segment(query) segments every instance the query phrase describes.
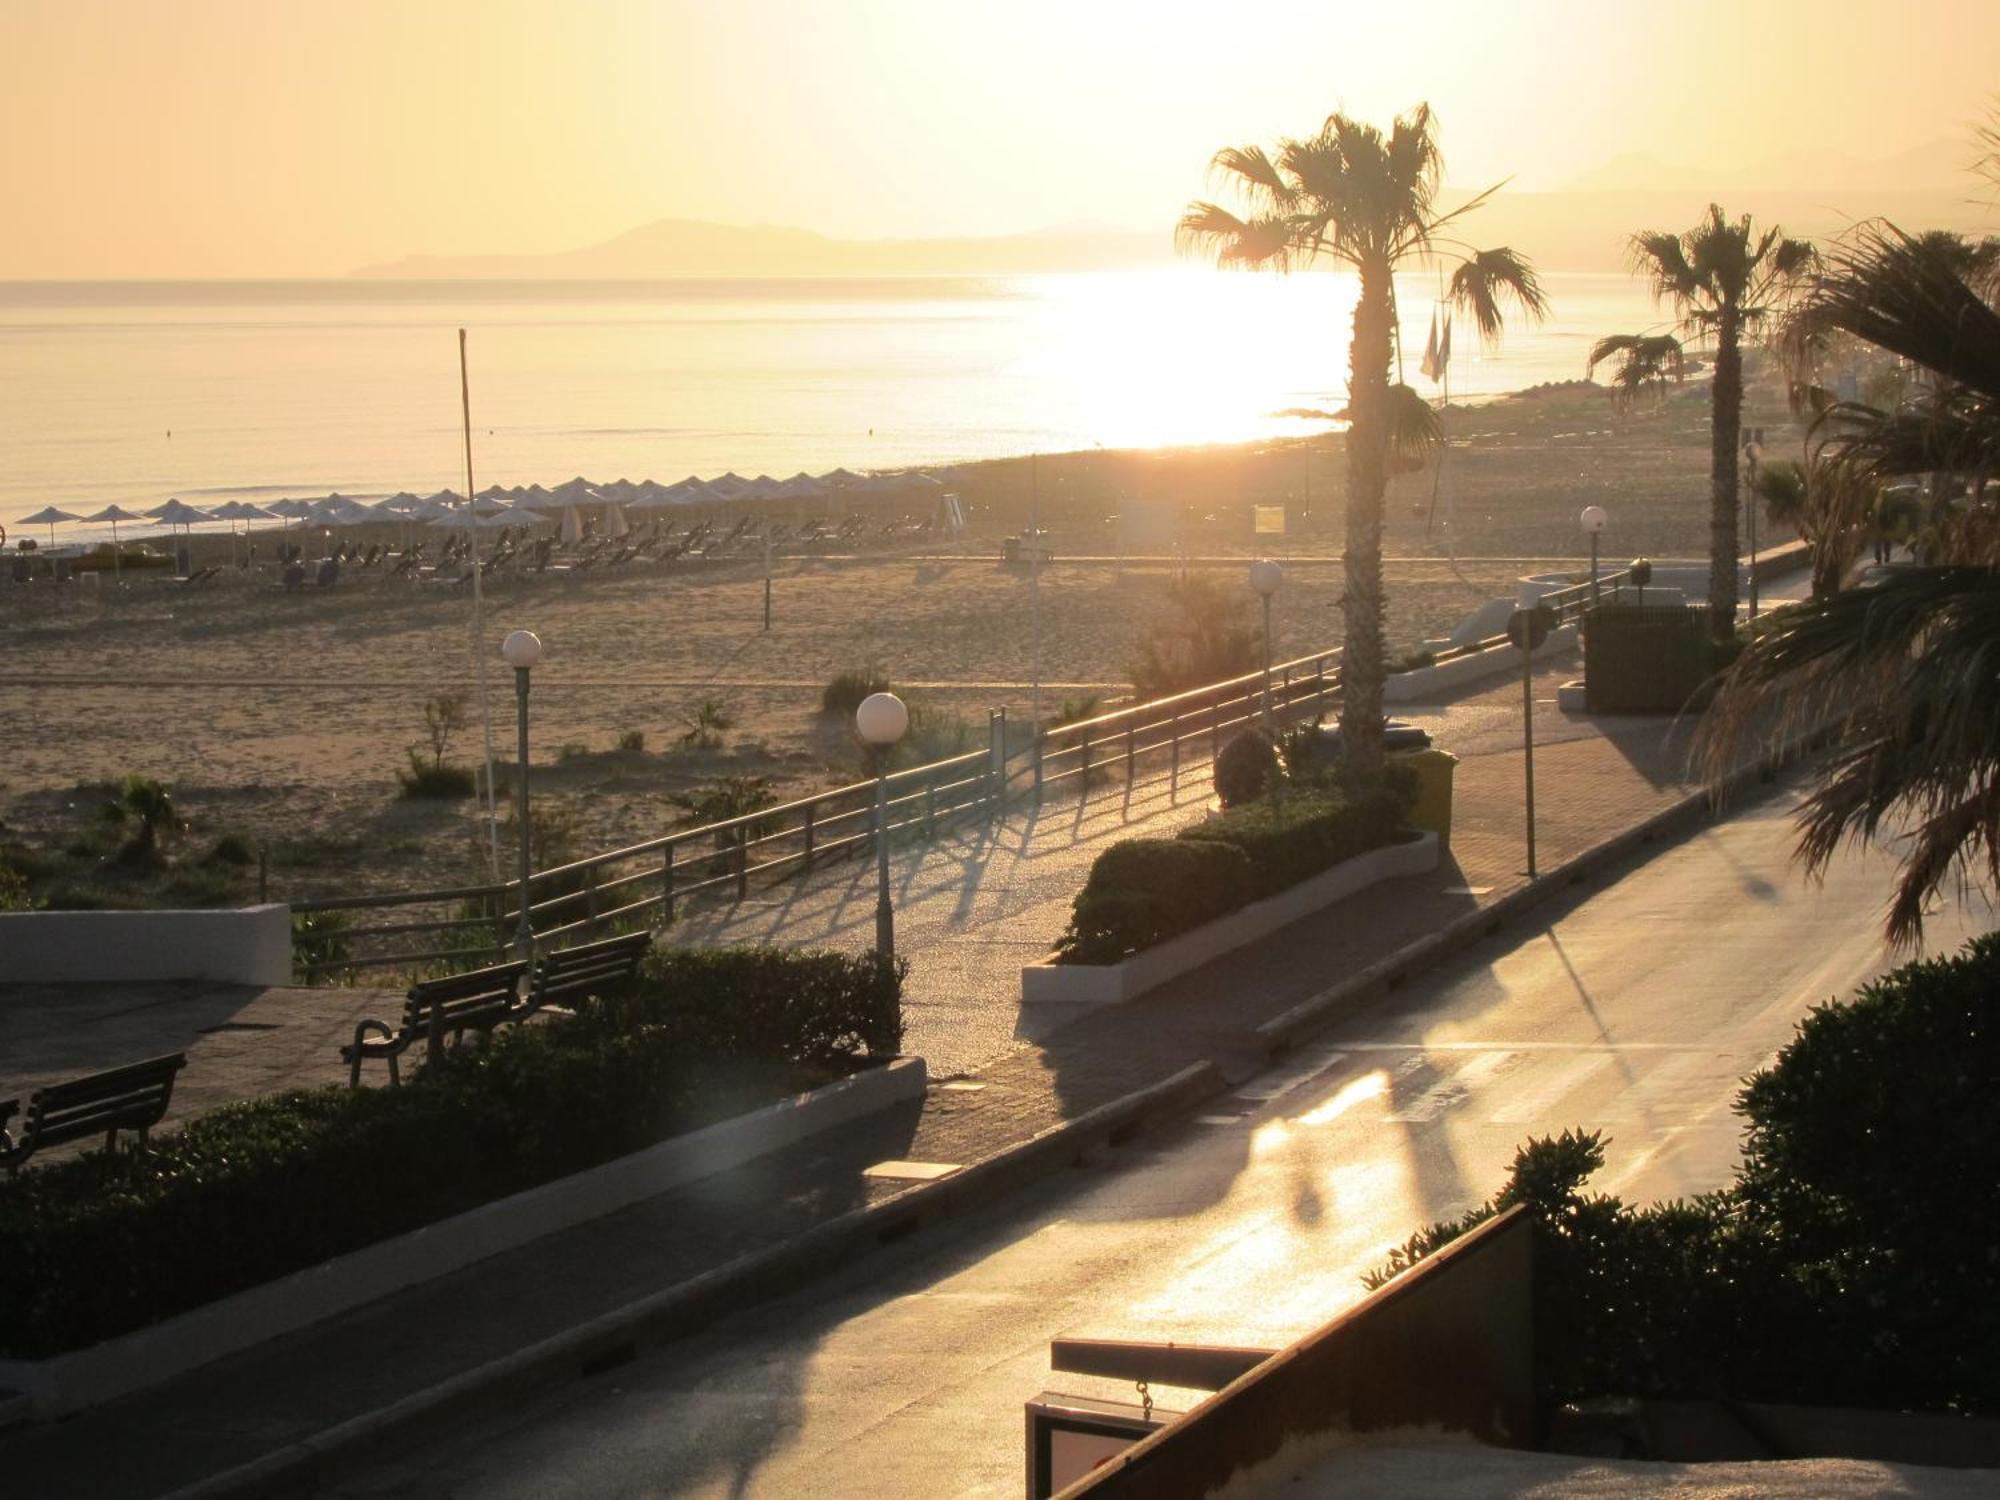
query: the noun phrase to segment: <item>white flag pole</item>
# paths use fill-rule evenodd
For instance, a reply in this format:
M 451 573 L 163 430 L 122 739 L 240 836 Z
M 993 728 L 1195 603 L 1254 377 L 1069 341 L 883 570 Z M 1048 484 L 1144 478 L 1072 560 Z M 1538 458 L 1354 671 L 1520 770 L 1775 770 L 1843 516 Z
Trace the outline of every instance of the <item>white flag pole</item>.
M 493 881 L 499 881 L 498 828 L 492 727 L 483 636 L 483 599 L 481 585 L 482 563 L 476 541 L 471 547 L 473 602 L 471 648 L 482 725 L 490 871 Z M 469 380 L 465 328 L 458 330 L 461 368 L 461 386 L 466 478 L 466 506 L 469 519 L 474 513 L 474 486 L 469 405 Z

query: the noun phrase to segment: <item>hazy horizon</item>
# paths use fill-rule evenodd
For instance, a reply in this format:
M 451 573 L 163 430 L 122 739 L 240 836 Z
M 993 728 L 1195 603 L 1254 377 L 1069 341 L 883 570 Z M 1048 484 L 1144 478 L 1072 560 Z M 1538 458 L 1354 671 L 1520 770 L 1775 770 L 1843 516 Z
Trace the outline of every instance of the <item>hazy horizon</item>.
M 447 0 L 424 6 L 190 0 L 172 7 L 15 0 L 0 21 L 0 125 L 17 145 L 0 279 L 319 278 L 421 256 L 544 256 L 596 245 L 664 219 L 797 228 L 841 241 L 988 240 L 1088 222 L 1127 235 L 1164 233 L 1187 200 L 1206 191 L 1206 162 L 1218 147 L 1308 132 L 1334 107 L 1380 122 L 1424 99 L 1438 112 L 1452 184 L 1475 189 L 1508 178 L 1515 199 L 1570 189 L 1737 193 L 1786 189 L 1861 196 L 1898 187 L 1950 193 L 1992 103 L 1990 59 L 2000 53 L 2000 13 L 1929 0 L 1857 43 L 1861 7 L 1782 0 L 1750 10 L 1703 0 L 1662 12 L 1529 0 L 1505 9 L 1454 3 L 1395 15 L 1357 6 L 1263 5 L 1218 20 L 1196 6 L 1061 6 L 1037 0 L 998 12 L 889 0 L 838 8 L 775 0 L 731 6 Z M 1761 163 L 1786 182 L 1745 181 Z M 1957 183 L 1968 217 L 1979 184 Z

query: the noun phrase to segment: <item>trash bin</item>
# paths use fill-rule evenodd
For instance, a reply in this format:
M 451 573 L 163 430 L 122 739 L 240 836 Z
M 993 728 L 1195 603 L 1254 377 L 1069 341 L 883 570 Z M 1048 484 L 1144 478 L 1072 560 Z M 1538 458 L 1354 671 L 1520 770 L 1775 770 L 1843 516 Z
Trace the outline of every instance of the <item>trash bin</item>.
M 1438 834 L 1440 850 L 1449 848 L 1452 814 L 1453 776 L 1458 758 L 1443 749 L 1428 747 L 1414 750 L 1394 752 L 1390 758 L 1415 770 L 1418 784 L 1417 798 L 1408 816 L 1409 826 Z

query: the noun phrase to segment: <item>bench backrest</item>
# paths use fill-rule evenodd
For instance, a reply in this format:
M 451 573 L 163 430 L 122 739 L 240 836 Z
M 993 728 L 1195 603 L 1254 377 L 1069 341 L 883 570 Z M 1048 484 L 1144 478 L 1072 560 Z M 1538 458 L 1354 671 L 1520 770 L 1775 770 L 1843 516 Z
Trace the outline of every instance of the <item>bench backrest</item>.
M 403 1022 L 405 1031 L 427 1032 L 435 1022 L 441 1032 L 491 1024 L 519 1006 L 519 984 L 530 968 L 526 960 L 513 961 L 416 983 L 408 991 Z
M 534 1007 L 561 1003 L 632 981 L 651 944 L 651 933 L 641 932 L 545 953 L 539 958 L 531 990 L 531 1002 Z
M 169 1054 L 38 1089 L 30 1098 L 20 1135 L 21 1146 L 36 1149 L 123 1129 L 147 1130 L 162 1119 L 170 1104 L 175 1077 L 186 1061 L 185 1054 Z

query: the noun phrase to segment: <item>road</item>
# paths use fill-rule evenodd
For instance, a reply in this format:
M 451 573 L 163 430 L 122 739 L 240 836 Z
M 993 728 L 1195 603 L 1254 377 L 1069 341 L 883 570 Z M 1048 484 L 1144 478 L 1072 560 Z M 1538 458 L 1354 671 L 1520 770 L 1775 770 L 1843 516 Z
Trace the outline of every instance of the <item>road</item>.
M 1420 1223 L 1470 1207 L 1494 1190 L 1522 1139 L 1572 1126 L 1604 1129 L 1611 1141 L 1597 1188 L 1637 1200 L 1684 1195 L 1721 1183 L 1735 1162 L 1738 1081 L 1776 1053 L 1803 1012 L 1889 966 L 1876 934 L 1890 866 L 1879 854 L 1843 857 L 1820 890 L 1805 885 L 1792 867 L 1783 797 L 1700 834 L 1466 955 L 1187 1121 L 764 1307 L 651 1357 L 528 1402 L 505 1419 L 347 1477 L 345 1496 L 1016 1496 L 1021 1489 L 1021 1403 L 1045 1387 L 1124 1400 L 1130 1388 L 1047 1372 L 1049 1338 L 1074 1335 L 1280 1345 L 1360 1297 L 1359 1275 Z M 1931 945 L 1946 949 L 1992 924 L 1984 908 L 1934 918 Z M 1155 1392 L 1163 1406 L 1185 1406 L 1184 1393 Z

